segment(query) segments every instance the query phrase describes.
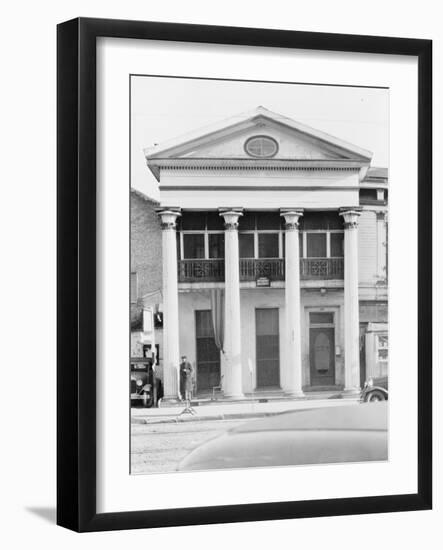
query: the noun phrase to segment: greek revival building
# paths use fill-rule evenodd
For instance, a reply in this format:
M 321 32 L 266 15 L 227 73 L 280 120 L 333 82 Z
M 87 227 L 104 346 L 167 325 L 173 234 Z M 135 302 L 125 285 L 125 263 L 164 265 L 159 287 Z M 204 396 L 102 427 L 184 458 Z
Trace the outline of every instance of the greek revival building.
M 162 301 L 163 321 L 162 349 L 163 381 L 166 401 L 177 399 L 180 356 L 185 355 L 195 368 L 196 393 L 203 394 L 219 389 L 226 398 L 239 399 L 262 392 L 301 397 L 311 391 L 332 391 L 357 392 L 366 377 L 385 374 L 387 369 L 387 170 L 371 166 L 371 152 L 258 106 L 252 111 L 144 150 L 147 165 L 159 183 L 160 201 L 157 211 L 161 224 Z

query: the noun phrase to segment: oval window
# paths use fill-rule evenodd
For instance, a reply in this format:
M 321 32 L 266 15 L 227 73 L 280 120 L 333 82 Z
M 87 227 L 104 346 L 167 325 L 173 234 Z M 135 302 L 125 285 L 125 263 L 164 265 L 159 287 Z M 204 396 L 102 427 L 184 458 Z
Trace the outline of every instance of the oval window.
M 276 141 L 272 138 L 268 136 L 255 136 L 248 139 L 245 144 L 245 149 L 247 153 L 251 156 L 256 157 L 266 158 L 273 157 L 278 151 L 278 145 Z

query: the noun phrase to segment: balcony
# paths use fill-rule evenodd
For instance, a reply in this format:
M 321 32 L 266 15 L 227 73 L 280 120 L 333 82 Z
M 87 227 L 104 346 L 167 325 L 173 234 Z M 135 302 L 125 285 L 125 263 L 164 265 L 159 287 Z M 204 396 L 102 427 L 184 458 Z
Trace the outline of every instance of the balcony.
M 319 279 L 344 279 L 344 258 L 340 257 L 338 258 L 304 258 L 300 260 L 300 278 L 304 280 L 308 279 L 312 280 Z
M 188 259 L 178 261 L 178 281 L 182 283 L 209 282 L 224 282 L 224 259 Z M 271 281 L 285 281 L 285 266 L 284 259 L 240 259 L 240 281 L 255 281 L 260 278 L 266 277 Z M 344 273 L 344 258 L 302 258 L 300 262 L 300 278 L 304 280 L 343 279 Z
M 259 278 L 265 277 L 272 281 L 283 281 L 285 278 L 285 268 L 284 259 L 240 259 L 240 281 L 255 281 Z
M 178 282 L 217 282 L 224 281 L 224 259 L 188 259 L 186 260 L 179 260 L 178 265 Z

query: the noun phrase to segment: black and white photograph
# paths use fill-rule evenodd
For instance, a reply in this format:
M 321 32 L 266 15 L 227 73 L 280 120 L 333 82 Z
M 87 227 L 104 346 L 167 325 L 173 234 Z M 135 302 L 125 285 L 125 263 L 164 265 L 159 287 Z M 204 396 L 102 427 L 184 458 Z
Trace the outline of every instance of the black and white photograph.
M 340 86 L 323 83 L 247 81 L 136 74 L 130 76 L 130 329 L 130 355 L 128 365 L 131 433 L 129 450 L 131 475 L 213 470 L 376 462 L 389 461 L 388 429 L 389 395 L 388 251 L 389 191 L 389 89 L 385 87 Z

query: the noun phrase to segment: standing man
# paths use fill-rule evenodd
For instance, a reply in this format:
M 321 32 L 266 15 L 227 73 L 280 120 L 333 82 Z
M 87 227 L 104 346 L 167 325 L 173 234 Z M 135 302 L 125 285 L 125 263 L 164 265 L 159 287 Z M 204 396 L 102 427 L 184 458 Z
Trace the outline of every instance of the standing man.
M 181 358 L 180 369 L 180 392 L 182 400 L 190 400 L 192 393 L 192 377 L 193 369 L 191 364 L 188 360 L 187 362 L 187 358 L 184 354 Z

